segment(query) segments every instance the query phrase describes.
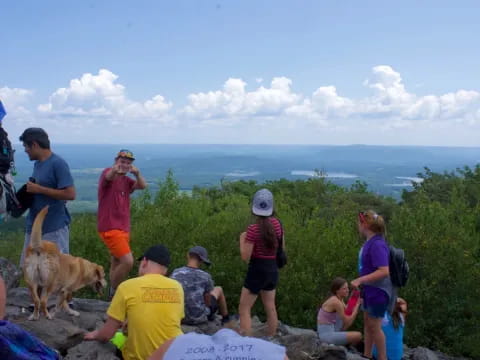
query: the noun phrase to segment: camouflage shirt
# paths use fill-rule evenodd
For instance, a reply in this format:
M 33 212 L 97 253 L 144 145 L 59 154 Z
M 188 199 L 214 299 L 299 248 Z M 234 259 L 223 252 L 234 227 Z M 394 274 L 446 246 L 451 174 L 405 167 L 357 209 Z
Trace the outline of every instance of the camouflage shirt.
M 182 286 L 184 290 L 185 306 L 185 317 L 183 321 L 188 324 L 200 324 L 208 321 L 208 315 L 210 314 L 210 310 L 206 305 L 204 295 L 211 292 L 213 290 L 214 284 L 210 274 L 200 269 L 184 266 L 173 271 L 171 277 L 179 282 Z

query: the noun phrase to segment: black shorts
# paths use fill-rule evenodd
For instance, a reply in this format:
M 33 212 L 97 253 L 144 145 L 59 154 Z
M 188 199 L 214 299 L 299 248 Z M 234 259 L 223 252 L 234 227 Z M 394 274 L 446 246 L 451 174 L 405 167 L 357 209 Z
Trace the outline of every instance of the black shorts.
M 215 296 L 214 296 L 210 294 L 210 303 L 209 308 L 210 314 L 209 312 L 208 319 L 209 321 L 213 321 L 215 318 L 215 316 L 219 309 L 218 302 Z
M 246 278 L 244 283 L 244 287 L 252 293 L 257 295 L 262 290 L 269 291 L 273 290 L 277 287 L 279 275 L 278 268 L 276 263 L 276 259 L 257 259 L 255 258 L 250 260 Z

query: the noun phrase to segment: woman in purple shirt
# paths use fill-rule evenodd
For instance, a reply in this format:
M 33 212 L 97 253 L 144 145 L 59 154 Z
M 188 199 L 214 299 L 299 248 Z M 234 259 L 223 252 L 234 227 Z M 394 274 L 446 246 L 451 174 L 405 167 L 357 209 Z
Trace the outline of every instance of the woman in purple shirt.
M 387 309 L 391 293 L 391 284 L 389 276 L 389 249 L 384 237 L 385 233 L 385 226 L 384 219 L 373 211 L 368 211 L 359 213 L 358 220 L 358 229 L 360 233 L 366 240 L 359 253 L 359 269 L 360 277 L 352 281 L 351 284 L 354 288 L 362 287 L 362 294 L 364 314 L 364 339 L 365 343 L 364 354 L 365 357 L 372 358 L 372 349 L 374 344 L 378 350 L 378 360 L 387 360 L 386 353 L 385 338 L 382 328 L 382 320 Z

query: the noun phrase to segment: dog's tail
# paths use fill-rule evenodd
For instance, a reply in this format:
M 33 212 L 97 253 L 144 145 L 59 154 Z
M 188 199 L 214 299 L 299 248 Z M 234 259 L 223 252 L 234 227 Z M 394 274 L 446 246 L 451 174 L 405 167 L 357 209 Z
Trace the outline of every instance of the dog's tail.
M 41 247 L 42 235 L 42 226 L 45 218 L 48 212 L 48 206 L 45 206 L 37 215 L 35 219 L 33 224 L 32 231 L 30 239 L 30 245 L 33 249 L 37 250 Z

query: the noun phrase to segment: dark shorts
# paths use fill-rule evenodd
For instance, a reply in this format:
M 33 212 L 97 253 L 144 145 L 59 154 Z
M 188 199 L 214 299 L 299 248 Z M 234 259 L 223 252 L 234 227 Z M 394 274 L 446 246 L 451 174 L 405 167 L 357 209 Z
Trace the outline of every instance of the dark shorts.
M 371 317 L 376 318 L 383 318 L 387 309 L 388 305 L 388 303 L 381 303 L 377 304 L 367 304 L 363 306 L 363 310 Z
M 213 321 L 215 319 L 215 315 L 218 311 L 219 309 L 218 302 L 215 296 L 211 295 L 210 296 L 210 302 L 208 319 L 209 321 Z
M 260 290 L 269 291 L 276 289 L 278 283 L 279 275 L 278 270 L 275 259 L 254 259 L 256 258 L 250 260 L 246 278 L 244 283 L 244 287 L 254 294 L 259 294 Z

